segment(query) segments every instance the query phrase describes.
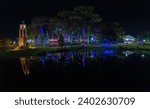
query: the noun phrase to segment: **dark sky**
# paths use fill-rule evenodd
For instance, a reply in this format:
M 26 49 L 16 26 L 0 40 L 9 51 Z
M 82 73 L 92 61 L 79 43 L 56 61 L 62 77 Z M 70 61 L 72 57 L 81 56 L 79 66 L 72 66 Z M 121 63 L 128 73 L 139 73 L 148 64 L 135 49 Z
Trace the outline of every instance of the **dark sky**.
M 10 37 L 17 37 L 18 31 L 18 24 L 23 20 L 25 20 L 28 24 L 34 16 L 55 16 L 58 11 L 63 9 L 74 9 L 72 8 L 78 5 L 90 5 L 96 7 L 95 11 L 98 12 L 105 22 L 106 21 L 116 21 L 120 23 L 124 28 L 127 34 L 135 35 L 144 31 L 150 31 L 150 0 L 0 0 L 0 34 L 3 34 Z

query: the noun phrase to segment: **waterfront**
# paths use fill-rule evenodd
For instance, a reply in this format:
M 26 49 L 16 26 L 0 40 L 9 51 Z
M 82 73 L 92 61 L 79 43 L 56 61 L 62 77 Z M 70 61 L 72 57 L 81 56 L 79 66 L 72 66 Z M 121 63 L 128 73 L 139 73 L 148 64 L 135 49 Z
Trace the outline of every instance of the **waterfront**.
M 0 59 L 1 81 L 1 91 L 150 91 L 150 81 L 149 76 L 150 76 L 149 72 L 150 68 L 150 51 L 137 51 L 139 52 L 131 51 L 122 51 L 115 49 L 102 49 L 100 50 L 92 50 L 84 51 L 86 50 L 75 51 L 77 50 L 55 53 L 46 53 L 48 52 L 41 53 L 35 56 L 22 57 L 5 59 Z

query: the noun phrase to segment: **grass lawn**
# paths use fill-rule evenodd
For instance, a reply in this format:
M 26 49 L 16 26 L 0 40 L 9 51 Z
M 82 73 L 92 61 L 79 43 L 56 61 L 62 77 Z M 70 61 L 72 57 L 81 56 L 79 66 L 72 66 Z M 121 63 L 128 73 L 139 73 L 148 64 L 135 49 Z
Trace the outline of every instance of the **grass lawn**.
M 129 44 L 127 45 L 117 45 L 118 48 L 122 50 L 144 50 L 149 51 L 150 49 L 150 45 L 148 44 Z
M 34 48 L 33 50 L 33 48 L 18 50 L 14 50 L 10 51 L 0 52 L 0 58 L 13 58 L 25 56 L 28 57 L 28 56 L 32 56 L 40 54 L 43 54 L 47 52 L 63 52 L 77 50 L 83 50 L 83 49 L 88 51 L 89 50 L 99 50 L 104 47 L 99 46 L 101 45 L 96 46 L 98 45 L 89 45 L 85 47 L 83 47 L 80 45 L 73 45 L 75 46 L 70 46 L 54 47 L 48 47 L 42 48 L 44 47 L 38 48 Z M 123 45 L 117 44 L 119 45 L 112 46 L 115 47 L 121 50 L 144 50 L 149 51 L 150 49 L 150 45 L 141 45 L 135 44 L 125 45 L 121 44 Z

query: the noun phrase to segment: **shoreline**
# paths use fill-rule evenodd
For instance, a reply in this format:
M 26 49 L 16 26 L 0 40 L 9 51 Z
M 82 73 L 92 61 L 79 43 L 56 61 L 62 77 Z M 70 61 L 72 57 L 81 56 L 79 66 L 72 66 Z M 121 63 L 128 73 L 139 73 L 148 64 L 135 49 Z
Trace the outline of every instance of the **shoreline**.
M 135 44 L 125 45 L 119 44 L 115 44 L 113 45 L 109 45 L 105 46 L 101 45 L 88 45 L 84 47 L 81 45 L 64 46 L 52 47 L 44 47 L 46 48 L 41 47 L 35 48 L 31 48 L 19 50 L 13 50 L 2 52 L 0 52 L 0 58 L 12 58 L 24 56 L 31 56 L 31 55 L 33 56 L 41 54 L 48 52 L 54 53 L 61 52 L 65 52 L 77 50 L 95 50 L 108 49 L 112 49 L 114 48 L 120 50 L 124 50 L 139 51 L 141 50 L 150 51 L 150 45 L 139 45 Z

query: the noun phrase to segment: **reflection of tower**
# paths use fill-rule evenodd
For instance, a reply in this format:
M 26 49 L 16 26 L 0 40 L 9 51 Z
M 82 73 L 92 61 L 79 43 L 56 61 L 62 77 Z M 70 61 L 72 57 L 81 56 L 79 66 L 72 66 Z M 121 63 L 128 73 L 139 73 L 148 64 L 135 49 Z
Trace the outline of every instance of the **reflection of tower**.
M 82 66 L 85 67 L 85 62 L 86 54 L 83 50 L 82 55 Z
M 21 48 L 25 48 L 26 47 L 27 33 L 26 25 L 23 21 L 22 24 L 19 25 L 19 47 Z
M 21 57 L 20 60 L 21 66 L 22 64 L 22 69 L 24 73 L 24 75 L 28 75 L 30 73 L 29 68 L 29 59 L 24 57 Z

